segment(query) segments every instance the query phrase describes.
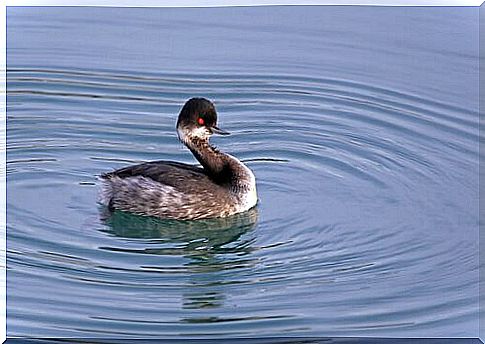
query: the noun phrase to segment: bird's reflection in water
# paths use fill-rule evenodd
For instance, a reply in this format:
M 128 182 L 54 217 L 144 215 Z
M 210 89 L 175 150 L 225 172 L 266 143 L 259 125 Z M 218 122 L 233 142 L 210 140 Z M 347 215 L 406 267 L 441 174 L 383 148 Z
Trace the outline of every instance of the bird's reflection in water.
M 254 250 L 253 244 L 254 236 L 250 235 L 258 220 L 258 212 L 256 207 L 249 211 L 226 218 L 192 221 L 162 220 L 156 218 L 139 216 L 121 212 L 110 213 L 106 210 L 101 211 L 101 220 L 107 226 L 102 230 L 120 238 L 136 241 L 137 248 L 109 248 L 112 250 L 135 253 L 151 254 L 163 256 L 180 256 L 188 259 L 180 269 L 190 277 L 183 287 L 183 308 L 194 309 L 208 309 L 222 306 L 225 298 L 223 291 L 225 286 L 232 283 L 237 283 L 233 273 L 226 273 L 238 269 L 248 270 L 256 263 L 255 259 L 250 257 L 250 253 Z M 168 271 L 163 266 L 149 267 L 153 270 Z

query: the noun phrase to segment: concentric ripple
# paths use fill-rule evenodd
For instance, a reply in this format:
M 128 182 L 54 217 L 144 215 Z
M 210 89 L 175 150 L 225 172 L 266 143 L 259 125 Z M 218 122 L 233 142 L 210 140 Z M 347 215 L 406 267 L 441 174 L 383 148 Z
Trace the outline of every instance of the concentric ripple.
M 67 336 L 106 335 L 112 336 L 207 335 L 248 336 L 257 328 L 260 334 L 286 333 L 339 335 L 376 333 L 385 335 L 438 328 L 434 313 L 439 312 L 447 322 L 467 322 L 475 313 L 476 243 L 461 231 L 475 226 L 476 218 L 470 205 L 464 202 L 476 186 L 476 179 L 462 178 L 476 168 L 476 134 L 474 113 L 409 95 L 345 81 L 272 75 L 140 75 L 70 70 L 10 69 L 8 75 L 9 114 L 8 123 L 9 261 L 10 328 L 17 334 L 24 334 L 34 321 L 41 336 L 57 332 Z M 257 175 L 260 204 L 257 209 L 235 218 L 191 223 L 162 221 L 120 214 L 109 217 L 96 207 L 96 174 L 127 164 L 152 159 L 193 160 L 178 142 L 173 129 L 177 111 L 184 100 L 201 92 L 216 100 L 222 126 L 233 133 L 230 139 L 215 139 L 220 148 L 242 158 Z M 23 308 L 31 304 L 43 304 L 40 311 Z M 18 285 L 32 282 L 38 292 Z M 51 293 L 52 285 L 63 286 Z
M 40 59 L 26 63 L 16 45 L 9 51 L 7 128 L 8 246 L 8 334 L 12 336 L 118 338 L 295 336 L 476 337 L 478 310 L 478 119 L 474 105 L 447 95 L 444 85 L 439 96 L 409 91 L 404 75 L 401 86 L 392 87 L 377 77 L 370 83 L 351 70 L 312 74 L 312 65 L 291 69 L 289 60 L 283 73 L 279 59 L 269 71 L 229 68 L 206 71 L 195 68 L 189 72 L 124 67 L 113 62 L 112 69 L 90 66 L 90 50 L 78 58 L 87 63 L 66 65 L 71 53 L 58 48 L 58 64 Z M 205 96 L 215 101 L 221 127 L 233 133 L 227 138 L 213 138 L 214 144 L 244 161 L 256 174 L 259 199 L 258 208 L 231 218 L 192 222 L 166 221 L 120 213 L 110 214 L 96 204 L 98 182 L 95 176 L 112 169 L 141 161 L 165 159 L 191 163 L 194 157 L 177 140 L 174 122 L 182 104 L 192 96 Z M 385 43 L 380 51 L 371 39 L 368 48 L 345 43 L 358 38 L 342 34 L 336 25 L 333 42 L 323 42 L 327 48 L 368 51 L 395 57 Z M 470 63 L 471 56 L 453 56 L 449 51 L 434 52 L 437 63 L 450 57 L 456 70 Z M 310 48 L 298 58 L 318 53 L 309 32 L 295 30 L 295 35 Z M 271 27 L 260 24 L 252 34 L 273 35 Z M 126 20 L 99 22 L 92 22 L 104 28 Z M 53 22 L 71 32 L 73 22 Z M 217 24 L 232 34 L 236 24 Z M 169 48 L 176 52 L 179 48 L 176 39 Z M 44 50 L 35 50 L 37 54 L 51 56 Z

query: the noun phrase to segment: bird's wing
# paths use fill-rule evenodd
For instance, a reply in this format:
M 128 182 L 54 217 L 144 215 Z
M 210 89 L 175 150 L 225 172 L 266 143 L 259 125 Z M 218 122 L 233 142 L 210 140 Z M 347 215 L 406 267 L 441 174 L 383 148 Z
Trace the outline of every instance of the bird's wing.
M 126 178 L 140 176 L 146 177 L 158 182 L 178 188 L 182 188 L 187 181 L 207 180 L 208 177 L 202 168 L 192 165 L 182 163 L 167 161 L 154 161 L 126 167 L 101 175 L 101 178 L 108 180 L 114 177 L 122 178 Z

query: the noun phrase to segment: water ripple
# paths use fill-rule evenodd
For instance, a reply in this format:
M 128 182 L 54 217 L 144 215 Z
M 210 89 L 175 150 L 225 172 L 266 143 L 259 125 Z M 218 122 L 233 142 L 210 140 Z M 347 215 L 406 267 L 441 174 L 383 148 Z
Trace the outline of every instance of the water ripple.
M 477 182 L 464 176 L 477 169 L 477 118 L 473 110 L 396 90 L 345 80 L 286 74 L 231 74 L 136 73 L 124 71 L 36 68 L 8 68 L 8 154 L 7 165 L 9 197 L 8 259 L 9 279 L 38 285 L 35 295 L 25 288 L 11 289 L 17 301 L 9 303 L 10 323 L 19 335 L 29 321 L 76 336 L 88 334 L 152 337 L 162 330 L 166 335 L 211 336 L 221 332 L 230 337 L 252 334 L 248 329 L 261 328 L 262 334 L 275 332 L 360 335 L 369 333 L 387 335 L 411 328 L 431 328 L 450 321 L 466 321 L 475 315 L 473 274 L 476 269 L 476 242 L 470 242 L 460 230 L 473 228 L 477 221 L 467 204 Z M 179 107 L 187 98 L 203 93 L 217 102 L 221 124 L 233 133 L 231 140 L 216 139 L 215 144 L 245 161 L 257 175 L 260 204 L 256 210 L 233 218 L 191 223 L 158 220 L 118 213 L 111 217 L 95 207 L 97 175 L 116 167 L 147 160 L 166 159 L 190 162 L 194 160 L 176 139 L 174 125 Z M 44 304 L 41 320 L 38 311 L 25 307 L 31 304 Z M 63 287 L 51 294 L 52 282 Z M 452 290 L 464 290 L 458 298 Z M 466 277 L 456 279 L 457 270 Z M 428 314 L 442 314 L 438 320 Z M 450 240 L 441 240 L 445 232 Z

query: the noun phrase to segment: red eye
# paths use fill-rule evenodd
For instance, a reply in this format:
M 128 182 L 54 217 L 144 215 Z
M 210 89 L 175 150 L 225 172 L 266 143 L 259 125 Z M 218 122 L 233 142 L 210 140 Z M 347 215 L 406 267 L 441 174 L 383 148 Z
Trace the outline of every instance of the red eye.
M 200 117 L 199 117 L 197 121 L 199 125 L 204 125 L 204 119 Z

